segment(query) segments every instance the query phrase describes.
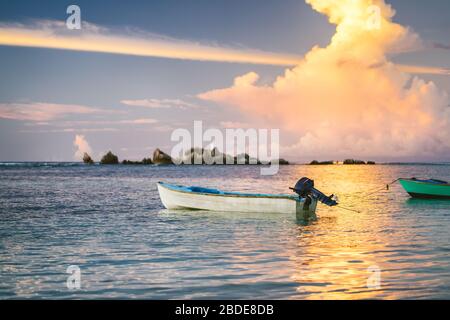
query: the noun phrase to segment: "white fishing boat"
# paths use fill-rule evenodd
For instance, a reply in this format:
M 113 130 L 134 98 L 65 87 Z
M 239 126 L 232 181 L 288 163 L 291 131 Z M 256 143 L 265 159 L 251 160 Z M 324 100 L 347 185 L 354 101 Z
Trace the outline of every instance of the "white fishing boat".
M 319 191 L 313 188 L 313 181 L 303 177 L 297 184 L 295 188 L 290 188 L 298 194 L 264 194 L 248 193 L 225 191 L 201 187 L 191 186 L 190 187 L 159 182 L 157 184 L 160 197 L 163 204 L 167 209 L 176 210 L 184 210 L 189 209 L 228 212 L 282 213 L 289 213 L 306 218 L 314 218 L 318 200 L 331 206 L 337 204 L 333 199 L 324 195 Z

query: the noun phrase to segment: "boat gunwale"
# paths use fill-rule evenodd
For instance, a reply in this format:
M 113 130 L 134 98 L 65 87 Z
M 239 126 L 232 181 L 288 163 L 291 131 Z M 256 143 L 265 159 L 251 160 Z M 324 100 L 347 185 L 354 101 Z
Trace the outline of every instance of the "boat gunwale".
M 399 181 L 413 182 L 413 183 L 429 185 L 436 186 L 450 186 L 450 183 L 433 183 L 417 180 L 412 180 L 411 178 L 405 179 L 407 178 L 400 178 Z
M 273 199 L 283 199 L 290 200 L 298 202 L 302 202 L 306 199 L 304 198 L 295 198 L 295 195 L 291 196 L 284 196 L 282 195 L 278 196 L 276 195 L 272 196 L 256 195 L 256 194 L 252 196 L 251 194 L 219 194 L 200 192 L 192 192 L 180 190 L 177 190 L 166 187 L 165 185 L 170 185 L 163 182 L 158 182 L 157 184 L 166 189 L 175 192 L 177 192 L 185 194 L 193 194 L 209 196 L 227 197 L 248 198 L 252 198 L 256 199 L 260 198 Z

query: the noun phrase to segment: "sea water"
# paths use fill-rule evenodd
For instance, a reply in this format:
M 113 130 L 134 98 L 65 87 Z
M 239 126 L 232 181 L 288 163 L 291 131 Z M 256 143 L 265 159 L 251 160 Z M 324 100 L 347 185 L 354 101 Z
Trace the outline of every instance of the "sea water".
M 258 166 L 87 166 L 71 163 L 1 163 L 0 168 L 0 299 L 30 298 L 35 299 L 106 299 L 110 298 L 131 299 L 359 299 L 374 298 L 397 299 L 450 299 L 450 200 L 412 200 L 397 183 L 388 190 L 382 188 L 385 184 L 400 177 L 436 178 L 450 180 L 450 164 L 434 165 L 312 166 L 298 165 L 282 166 L 276 176 L 261 176 Z M 169 211 L 163 209 L 156 187 L 158 181 L 218 188 L 227 190 L 266 193 L 290 193 L 288 188 L 304 175 L 315 180 L 316 187 L 325 193 L 338 195 L 341 205 L 360 211 L 359 213 L 318 205 L 318 219 L 309 223 L 300 222 L 291 214 L 249 214 L 194 211 Z M 69 286 L 70 267 L 78 268 L 79 288 Z

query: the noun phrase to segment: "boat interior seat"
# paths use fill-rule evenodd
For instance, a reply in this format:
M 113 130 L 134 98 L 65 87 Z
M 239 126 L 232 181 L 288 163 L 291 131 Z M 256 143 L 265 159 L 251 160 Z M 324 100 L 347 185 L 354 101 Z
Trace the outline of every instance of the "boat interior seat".
M 193 186 L 188 188 L 191 190 L 189 191 L 201 193 L 218 194 L 222 194 L 223 192 L 219 191 L 221 190 L 205 188 L 201 187 Z

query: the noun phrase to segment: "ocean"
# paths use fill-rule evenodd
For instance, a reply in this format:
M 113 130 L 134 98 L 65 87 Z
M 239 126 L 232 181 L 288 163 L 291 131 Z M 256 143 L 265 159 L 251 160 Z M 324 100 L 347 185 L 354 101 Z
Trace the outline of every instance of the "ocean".
M 450 299 L 450 200 L 412 200 L 397 183 L 388 190 L 382 190 L 385 184 L 400 177 L 420 177 L 450 180 L 450 165 L 402 164 L 392 165 L 318 166 L 296 165 L 282 166 L 276 176 L 261 176 L 259 166 L 86 166 L 75 163 L 0 163 L 0 299 L 133 299 Z M 327 194 L 338 194 L 341 205 L 360 211 L 359 213 L 319 205 L 317 210 L 318 220 L 305 223 L 288 214 L 246 214 L 196 211 L 165 211 L 157 194 L 156 182 L 161 181 L 242 191 L 268 193 L 289 193 L 288 187 L 304 176 L 314 179 L 316 187 Z M 68 266 L 75 266 L 79 272 L 79 287 L 68 287 Z

